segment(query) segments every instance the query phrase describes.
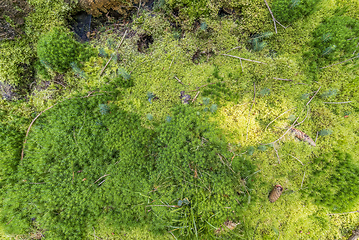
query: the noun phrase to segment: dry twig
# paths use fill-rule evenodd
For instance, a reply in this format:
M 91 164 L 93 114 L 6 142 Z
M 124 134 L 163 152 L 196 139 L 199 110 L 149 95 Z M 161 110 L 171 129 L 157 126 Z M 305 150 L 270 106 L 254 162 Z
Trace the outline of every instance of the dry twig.
M 273 79 L 285 81 L 294 81 L 290 79 L 289 79 L 275 78 L 273 76 Z
M 304 173 L 301 185 L 301 189 L 302 189 L 305 176 L 305 171 Z
M 359 210 L 355 211 L 349 212 L 340 213 L 336 213 L 328 214 L 326 215 L 340 215 L 352 213 L 359 213 Z
M 274 17 L 272 12 L 266 0 L 264 0 L 267 7 L 272 17 L 275 29 L 276 34 L 277 33 L 276 20 Z
M 174 77 L 177 81 L 183 85 L 184 85 L 180 79 L 178 79 L 175 75 Z
M 200 92 L 199 90 L 192 101 L 192 103 L 195 101 Z
M 329 104 L 341 104 L 350 103 L 354 101 L 348 101 L 346 102 L 324 102 L 322 103 Z
M 248 116 L 247 128 L 246 141 L 248 138 L 248 133 L 250 118 L 250 113 L 253 106 L 253 104 L 255 104 L 256 91 L 255 86 L 255 81 L 254 84 L 254 95 L 251 107 L 250 108 Z
M 102 70 L 100 74 L 100 76 L 103 74 L 104 70 L 105 70 L 112 59 L 114 55 L 112 54 L 110 58 Z M 121 41 L 116 48 L 116 52 L 117 52 L 119 48 L 122 44 L 127 33 L 127 30 L 126 30 Z
M 317 94 L 319 91 L 321 87 L 322 86 L 320 86 L 312 98 L 307 102 L 306 106 L 308 106 L 308 105 Z
M 299 161 L 302 165 L 304 165 L 299 159 L 289 154 L 289 156 L 290 156 L 294 158 Z
M 271 123 L 273 123 L 273 122 L 284 114 L 291 110 L 297 108 L 295 107 L 293 108 L 292 108 L 284 112 L 277 117 L 266 126 L 265 130 L 265 132 L 267 128 L 268 128 Z
M 333 66 L 341 64 L 347 62 L 356 58 L 359 58 L 359 54 L 358 56 L 351 58 L 341 62 L 334 64 L 323 67 L 320 68 L 322 69 L 327 68 Z
M 266 63 L 264 63 L 259 61 L 248 59 L 243 58 L 231 55 L 226 54 L 222 54 L 220 55 L 227 56 L 240 59 L 241 60 L 243 60 L 253 62 L 264 64 L 268 64 Z

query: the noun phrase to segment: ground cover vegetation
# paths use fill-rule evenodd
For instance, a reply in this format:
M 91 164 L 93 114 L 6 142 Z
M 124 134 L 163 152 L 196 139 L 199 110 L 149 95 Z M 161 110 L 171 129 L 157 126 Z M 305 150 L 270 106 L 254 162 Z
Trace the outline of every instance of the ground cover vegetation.
M 109 1 L 29 0 L 27 4 L 17 1 L 6 1 L 0 7 L 0 117 L 0 237 L 6 239 L 282 239 L 347 239 L 359 225 L 359 102 L 359 6 L 357 1 L 332 0 L 324 1 L 301 0 L 201 1 L 171 0 L 145 1 L 113 0 Z M 74 36 L 73 20 L 88 13 L 93 15 L 87 36 Z M 284 188 L 272 203 L 267 197 L 276 184 Z M 6 37 L 1 29 L 10 29 Z M 85 23 L 78 22 L 77 30 Z

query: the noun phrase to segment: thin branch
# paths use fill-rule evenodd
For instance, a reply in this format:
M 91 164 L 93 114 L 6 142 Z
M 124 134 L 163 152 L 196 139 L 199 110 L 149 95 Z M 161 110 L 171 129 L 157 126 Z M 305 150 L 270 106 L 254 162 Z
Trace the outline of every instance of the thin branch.
M 319 131 L 317 131 L 315 142 L 316 143 L 318 137 Z
M 236 49 L 242 49 L 240 48 L 242 47 L 238 46 L 236 47 L 235 47 L 231 49 L 226 52 L 227 53 Z
M 104 70 L 105 70 L 112 59 L 114 55 L 112 53 L 111 57 L 106 64 L 102 70 L 100 74 L 100 76 L 103 74 Z M 119 48 L 122 44 L 127 33 L 127 30 L 126 30 L 121 41 L 116 48 L 116 52 L 117 52 Z
M 100 180 L 100 179 L 109 175 L 111 174 L 106 174 L 104 175 L 94 182 L 94 184 Z
M 272 12 L 266 0 L 264 0 L 267 7 L 272 17 L 275 29 L 276 34 L 277 33 L 276 20 L 274 17 Z
M 304 165 L 299 159 L 289 154 L 289 156 L 290 156 L 294 158 L 299 161 L 302 165 Z
M 255 103 L 255 98 L 256 96 L 255 89 L 256 91 L 255 86 L 255 81 L 254 83 L 254 95 L 253 99 L 252 104 L 249 111 L 248 116 L 247 128 L 246 141 L 248 138 L 248 132 L 250 120 L 250 113 L 252 108 Z
M 294 125 L 293 127 L 295 127 L 303 123 L 307 118 L 309 114 L 310 110 L 309 106 L 307 106 L 307 113 L 304 119 L 303 118 L 303 122 L 302 120 L 301 122 Z
M 175 57 L 174 56 L 170 64 L 169 69 L 171 68 L 173 62 Z
M 305 176 L 305 171 L 304 173 L 301 185 L 301 189 L 302 189 Z
M 271 123 L 273 123 L 273 122 L 284 114 L 291 110 L 297 108 L 295 107 L 293 108 L 292 108 L 284 112 L 277 117 L 266 126 L 265 130 L 265 132 L 267 128 L 268 128 Z
M 180 206 L 172 205 L 148 205 L 145 207 L 155 207 L 153 206 L 162 207 L 172 207 L 175 208 L 173 207 L 177 208 Z
M 277 156 L 278 160 L 279 165 L 280 164 L 280 160 L 278 152 L 276 148 L 275 149 L 275 144 L 273 144 L 273 147 Z
M 273 79 L 285 81 L 294 81 L 290 79 L 289 79 L 275 78 L 273 76 Z
M 326 215 L 340 215 L 352 213 L 359 213 L 359 210 L 355 211 L 349 212 L 340 213 L 336 213 L 328 214 Z
M 356 58 L 359 58 L 359 54 L 358 56 L 351 58 L 341 62 L 334 64 L 324 67 L 321 67 L 321 69 L 327 68 L 333 66 L 341 64 L 347 62 Z
M 285 29 L 289 27 L 291 25 L 289 25 L 286 27 L 282 25 L 279 21 L 275 19 L 276 22 Z
M 183 85 L 184 85 L 180 79 L 178 79 L 175 75 L 174 78 L 177 79 L 177 81 Z
M 350 103 L 354 101 L 348 101 L 346 102 L 324 102 L 322 103 L 329 104 L 341 104 Z
M 5 224 L 7 225 L 13 220 L 15 216 L 7 223 Z
M 307 102 L 306 106 L 308 106 L 308 105 L 316 95 L 319 91 L 321 87 L 322 86 L 320 86 L 312 98 Z
M 208 85 L 215 84 L 217 83 L 209 83 L 204 85 L 203 85 L 199 87 L 195 87 L 197 88 L 195 90 L 185 91 L 188 92 L 192 92 L 197 91 L 201 88 L 207 86 Z M 225 81 L 220 82 L 223 83 L 225 83 Z
M 195 101 L 200 92 L 199 90 L 192 101 L 192 103 Z
M 264 63 L 259 61 L 248 59 L 243 58 L 231 55 L 226 54 L 222 54 L 220 55 L 227 56 L 240 59 L 243 60 L 253 62 L 264 64 L 268 64 L 266 63 Z
M 20 161 L 22 165 L 22 161 L 24 156 L 25 143 L 26 145 L 28 135 L 31 128 L 33 124 L 42 113 L 52 108 L 58 104 L 58 103 L 55 104 L 42 111 L 33 119 L 28 128 L 26 133 L 21 154 L 21 159 Z

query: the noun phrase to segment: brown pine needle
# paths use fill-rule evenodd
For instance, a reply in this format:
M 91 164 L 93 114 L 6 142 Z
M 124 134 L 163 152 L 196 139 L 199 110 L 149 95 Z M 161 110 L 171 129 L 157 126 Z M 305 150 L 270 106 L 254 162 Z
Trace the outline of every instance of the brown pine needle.
M 222 54 L 220 55 L 227 56 L 235 58 L 242 60 L 253 62 L 264 64 L 268 64 L 266 63 L 254 60 L 242 58 L 240 57 L 226 54 Z

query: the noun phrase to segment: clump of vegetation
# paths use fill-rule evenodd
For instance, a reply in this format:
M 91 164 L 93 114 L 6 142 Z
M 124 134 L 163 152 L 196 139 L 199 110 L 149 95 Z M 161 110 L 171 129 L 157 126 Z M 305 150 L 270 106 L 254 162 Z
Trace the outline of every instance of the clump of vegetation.
M 211 233 L 229 219 L 237 221 L 238 214 L 242 208 L 236 201 L 240 201 L 244 206 L 248 203 L 250 183 L 243 185 L 242 180 L 255 171 L 255 167 L 247 160 L 241 157 L 236 157 L 230 162 L 231 153 L 227 151 L 225 139 L 215 126 L 207 122 L 208 116 L 198 116 L 192 106 L 180 105 L 172 109 L 173 115 L 172 121 L 162 124 L 156 131 L 158 135 L 151 148 L 156 164 L 156 170 L 151 173 L 153 188 L 150 194 L 153 203 L 148 205 L 155 220 L 156 228 L 169 230 L 178 229 L 174 234 L 189 237 L 194 237 L 200 234 Z M 231 209 L 223 208 L 232 205 Z
M 152 168 L 151 162 L 146 160 L 146 145 L 150 137 L 150 131 L 141 127 L 139 117 L 128 113 L 114 106 L 107 106 L 108 97 L 99 96 L 90 98 L 77 98 L 65 101 L 52 110 L 45 112 L 33 127 L 26 145 L 24 160 L 19 164 L 20 159 L 19 154 L 22 145 L 23 135 L 14 131 L 1 133 L 1 140 L 15 145 L 1 145 L 1 165 L 6 167 L 1 170 L 7 175 L 2 177 L 1 198 L 0 202 L 2 210 L 0 220 L 8 233 L 22 234 L 28 232 L 32 217 L 46 230 L 46 237 L 53 239 L 80 239 L 84 236 L 87 225 L 96 223 L 100 218 L 106 219 L 112 223 L 126 225 L 138 219 L 146 219 L 146 214 L 142 210 L 141 203 L 147 203 L 147 193 L 151 190 L 148 181 L 148 175 Z
M 328 207 L 330 211 L 334 212 L 351 211 L 357 204 L 359 197 L 359 177 L 357 173 L 359 171 L 359 167 L 354 163 L 351 154 L 338 151 L 334 151 L 331 153 L 327 153 L 322 157 L 314 159 L 314 163 L 317 167 L 312 176 L 309 180 L 310 182 L 307 193 L 319 204 Z
M 40 39 L 37 46 L 37 54 L 40 61 L 47 69 L 51 69 L 56 72 L 63 73 L 71 67 L 71 63 L 78 63 L 86 60 L 95 53 L 88 47 L 79 43 L 75 40 L 71 34 L 60 28 L 54 28 L 53 30 L 47 33 L 43 36 Z
M 251 43 L 251 48 L 255 51 L 260 51 L 268 44 L 262 39 L 267 38 L 273 35 L 273 33 L 271 32 L 265 32 L 267 33 L 259 34 L 255 34 L 249 41 L 250 45 Z
M 318 1 L 314 0 L 275 0 L 272 5 L 272 10 L 275 17 L 279 22 L 284 23 L 291 23 L 300 18 L 308 15 L 314 11 L 315 7 L 315 6 Z
M 342 61 L 350 58 L 355 56 L 355 51 L 358 51 L 356 38 L 359 33 L 359 21 L 355 19 L 351 18 L 347 16 L 334 16 L 327 19 L 321 24 L 318 27 L 313 33 L 313 39 L 311 43 L 312 48 L 310 52 L 306 53 L 305 56 L 309 58 L 312 62 L 310 67 L 312 72 L 316 72 L 318 67 L 323 67 L 332 63 L 335 61 Z

